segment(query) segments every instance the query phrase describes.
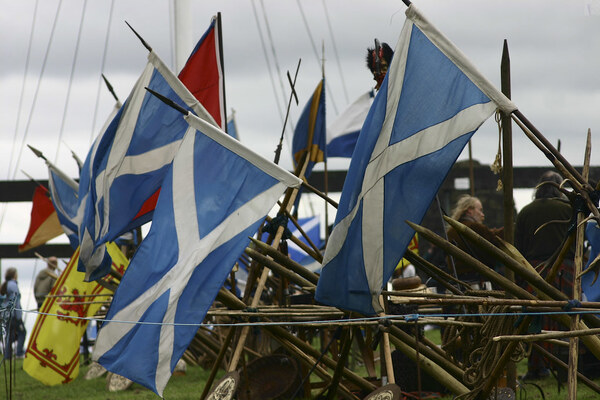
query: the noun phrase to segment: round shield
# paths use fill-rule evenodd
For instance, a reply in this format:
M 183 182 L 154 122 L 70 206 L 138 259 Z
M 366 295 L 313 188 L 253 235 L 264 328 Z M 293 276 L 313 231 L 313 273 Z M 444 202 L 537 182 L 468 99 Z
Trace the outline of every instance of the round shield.
M 397 400 L 401 399 L 402 394 L 401 389 L 398 385 L 394 384 L 389 384 L 384 386 L 383 386 L 376 390 L 370 393 L 364 400 Z
M 214 388 L 207 397 L 207 400 L 229 400 L 233 399 L 236 393 L 240 378 L 238 372 L 234 371 L 228 373 L 221 378 L 217 383 Z

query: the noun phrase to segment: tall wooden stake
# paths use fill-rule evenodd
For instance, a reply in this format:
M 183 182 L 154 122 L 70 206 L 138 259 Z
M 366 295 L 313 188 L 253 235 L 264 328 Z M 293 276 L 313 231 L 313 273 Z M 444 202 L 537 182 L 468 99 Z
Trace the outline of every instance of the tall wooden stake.
M 504 240 L 510 244 L 514 244 L 514 221 L 513 214 L 514 206 L 513 183 L 512 137 L 512 121 L 509 115 L 502 113 L 501 117 L 502 131 L 503 164 L 502 175 L 504 215 Z M 511 99 L 511 81 L 510 60 L 507 41 L 505 38 L 504 42 L 501 63 L 501 88 L 502 92 L 507 98 Z M 512 361 L 507 364 L 507 385 L 516 392 L 516 381 L 517 375 L 516 364 Z M 506 269 L 505 276 L 511 281 L 515 282 L 514 271 Z
M 585 228 L 585 224 L 581 224 L 582 220 L 587 216 L 580 212 L 577 216 L 577 222 L 578 224 L 576 236 L 576 246 L 574 264 L 575 269 L 573 283 L 573 299 L 581 301 L 581 275 L 583 260 L 583 245 Z M 574 400 L 577 398 L 577 377 L 578 361 L 579 337 L 571 337 L 569 343 L 568 384 L 568 398 Z M 587 181 L 589 174 L 591 147 L 591 131 L 588 130 L 582 175 L 584 180 Z M 579 314 L 573 314 L 571 322 L 571 330 L 576 330 L 579 324 Z

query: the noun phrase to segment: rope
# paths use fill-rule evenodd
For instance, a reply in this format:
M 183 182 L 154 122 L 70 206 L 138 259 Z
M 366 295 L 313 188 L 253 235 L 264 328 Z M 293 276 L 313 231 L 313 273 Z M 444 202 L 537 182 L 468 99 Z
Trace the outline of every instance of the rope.
M 483 387 L 497 365 L 508 344 L 506 343 L 495 342 L 491 339 L 496 336 L 511 334 L 514 332 L 514 323 L 517 315 L 512 315 L 499 318 L 485 318 L 483 326 L 477 331 L 478 339 L 475 347 L 470 353 L 467 360 L 464 377 L 465 383 L 474 387 L 472 391 L 456 398 L 477 399 Z M 526 356 L 525 346 L 521 343 L 518 343 L 511 357 L 512 362 L 518 362 Z M 503 314 L 508 308 L 508 306 L 494 306 L 491 314 Z
M 270 79 L 272 88 L 276 99 L 275 103 L 276 103 L 279 113 L 281 122 L 283 125 L 284 119 L 283 111 L 281 105 L 283 102 L 279 97 L 276 87 L 271 66 L 269 62 L 268 55 L 264 39 L 262 32 L 260 28 L 260 23 L 254 0 L 251 1 L 251 2 L 255 19 L 257 26 L 258 31 L 265 60 L 269 74 Z
M 10 176 L 10 172 L 14 154 L 15 150 L 15 145 L 17 138 L 19 128 L 20 116 L 22 111 L 22 107 L 25 89 L 26 80 L 29 70 L 32 47 L 34 34 L 35 30 L 37 14 L 39 5 L 39 0 L 36 0 L 33 16 L 26 58 L 22 85 L 19 100 L 15 130 L 13 138 L 11 151 L 10 156 L 7 173 L 7 180 Z
M 313 38 L 305 15 L 302 7 L 299 0 L 297 2 L 307 33 L 317 60 L 318 64 L 320 64 L 320 58 Z M 338 110 L 334 99 L 332 93 L 333 93 L 329 85 L 328 80 L 326 80 L 325 83 L 330 100 L 334 110 L 337 115 Z
M 476 313 L 470 314 L 460 314 L 448 313 L 419 315 L 421 314 L 390 315 L 344 319 L 334 319 L 303 321 L 271 321 L 255 323 L 176 323 L 146 322 L 122 320 L 110 319 L 95 317 L 85 317 L 67 316 L 68 319 L 93 321 L 105 323 L 109 322 L 140 325 L 156 325 L 179 326 L 202 327 L 210 326 L 215 327 L 219 326 L 226 327 L 253 326 L 277 326 L 292 325 L 296 326 L 309 325 L 329 325 L 337 323 L 360 322 L 371 322 L 384 325 L 393 324 L 394 322 L 403 323 L 407 321 L 415 321 L 420 318 L 433 317 L 452 317 L 456 318 L 463 317 L 470 319 L 477 317 L 518 317 L 522 315 L 538 316 L 557 315 L 592 314 L 598 314 L 599 310 L 586 310 L 584 311 L 533 312 L 521 312 L 517 313 L 505 312 Z M 65 315 L 37 311 L 35 310 L 15 309 L 23 312 L 49 316 L 53 316 L 65 318 Z M 252 314 L 252 309 L 248 308 L 243 310 Z M 389 322 L 381 322 L 384 320 L 389 320 Z M 4 309 L 0 308 L 0 314 Z
M 59 15 L 61 8 L 62 4 L 62 0 L 60 0 L 59 4 L 58 4 L 53 24 L 49 38 L 40 73 L 32 104 L 24 134 L 22 140 L 20 149 L 15 165 L 15 169 L 13 173 L 12 179 L 15 179 L 18 168 L 28 134 L 33 115 L 34 115 L 35 107 L 37 104 L 37 100 L 39 92 L 41 85 L 42 79 L 44 75 L 47 64 L 48 58 L 53 41 L 55 33 Z
M 263 13 L 263 17 L 265 22 L 265 27 L 270 44 L 272 55 L 273 53 L 273 61 L 275 65 L 278 76 L 281 89 L 282 93 L 285 94 L 285 89 L 284 90 L 283 80 L 281 76 L 281 69 L 279 65 L 273 39 L 271 33 L 270 29 L 263 0 L 260 0 L 261 5 Z M 286 143 L 291 151 L 291 146 L 289 142 L 289 134 L 286 138 Z M 293 121 L 290 120 L 290 125 L 292 132 L 295 130 L 294 126 Z M 283 96 L 285 99 L 285 95 Z
M 20 94 L 18 107 L 16 116 L 17 116 L 11 151 L 7 171 L 7 179 L 9 179 L 11 175 L 11 168 L 15 152 L 15 146 L 17 139 L 19 127 L 20 117 L 22 110 L 23 101 L 26 81 L 29 69 L 33 40 L 39 3 L 39 0 L 36 0 L 33 16 L 31 30 L 29 40 L 22 85 Z M 0 218 L 0 228 L 2 227 L 8 206 L 8 204 L 4 203 L 2 208 L 2 212 Z
M 98 80 L 98 87 L 96 97 L 95 107 L 93 116 L 92 121 L 92 130 L 91 130 L 89 143 L 91 147 L 93 141 L 96 130 L 96 123 L 98 112 L 99 106 L 100 92 L 102 84 L 102 73 L 104 72 L 107 52 L 110 34 L 110 29 L 112 22 L 113 13 L 114 5 L 114 0 L 111 1 L 111 2 L 105 40 L 102 58 L 101 67 L 101 74 Z
M 339 75 L 342 82 L 342 87 L 344 92 L 345 98 L 347 103 L 349 103 L 349 98 L 346 85 L 345 79 L 343 74 L 342 67 L 339 56 L 336 43 L 334 36 L 332 27 L 328 11 L 325 0 L 322 0 L 324 11 L 330 35 L 335 57 L 339 72 Z
M 83 5 L 77 37 L 76 44 L 71 67 L 67 92 L 60 129 L 59 132 L 59 136 L 54 162 L 57 163 L 59 153 L 61 145 L 68 108 L 71 92 L 77 58 L 79 51 L 80 44 L 84 18 L 87 7 L 88 0 L 85 0 Z

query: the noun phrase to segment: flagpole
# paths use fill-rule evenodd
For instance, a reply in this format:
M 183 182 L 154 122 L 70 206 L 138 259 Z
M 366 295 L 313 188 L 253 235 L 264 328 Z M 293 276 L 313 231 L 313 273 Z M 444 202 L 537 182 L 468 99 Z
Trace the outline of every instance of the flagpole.
M 289 83 L 290 83 L 291 89 L 290 97 L 288 103 L 287 110 L 283 125 L 282 131 L 279 142 L 275 151 L 275 156 L 274 163 L 277 164 L 279 163 L 280 156 L 282 148 L 282 144 L 285 131 L 287 123 L 289 116 L 292 99 L 295 99 L 297 106 L 298 104 L 298 100 L 295 88 L 296 81 L 301 62 L 301 59 L 299 59 L 297 67 L 293 81 L 292 80 L 288 70 L 287 74 Z
M 583 260 L 583 244 L 585 232 L 585 225 L 582 220 L 588 216 L 581 212 L 577 212 L 576 245 L 574 263 L 575 270 L 573 276 L 572 298 L 576 301 L 581 301 L 581 275 Z M 569 341 L 568 383 L 568 399 L 577 399 L 577 379 L 578 359 L 579 341 L 578 337 L 571 337 Z M 591 130 L 588 130 L 583 167 L 582 176 L 587 182 L 589 175 L 590 160 L 591 150 Z M 578 313 L 571 317 L 571 330 L 577 330 L 579 325 L 580 317 Z
M 222 27 L 221 12 L 217 12 L 217 26 L 219 53 L 219 59 L 221 66 L 221 71 L 223 71 L 222 77 L 222 89 L 223 109 L 224 117 L 223 126 L 224 130 L 227 134 L 227 119 L 225 85 L 224 63 L 223 50 Z
M 234 371 L 237 367 L 248 335 L 250 327 L 245 325 L 242 329 L 237 345 L 232 356 L 228 370 L 228 372 Z M 264 268 L 261 275 L 252 300 L 250 307 L 255 308 L 258 304 L 265 286 L 269 271 L 269 268 Z M 285 211 L 289 212 L 294 203 L 294 201 L 298 192 L 298 188 L 288 188 L 288 189 L 279 212 Z M 302 179 L 309 162 L 308 152 L 304 154 L 301 166 L 297 176 Z M 285 228 L 284 226 L 279 226 L 271 245 L 276 248 L 283 235 Z
M 503 158 L 502 180 L 504 212 L 504 240 L 511 245 L 514 244 L 514 221 L 513 214 L 514 206 L 513 183 L 512 135 L 512 128 L 510 116 L 504 113 L 501 114 Z M 504 40 L 501 62 L 501 91 L 509 100 L 511 97 L 511 81 L 510 58 L 508 48 L 507 39 Z M 516 392 L 516 384 L 517 376 L 516 363 L 510 361 L 507 366 L 507 385 Z M 512 281 L 516 281 L 512 270 L 505 270 L 505 276 Z

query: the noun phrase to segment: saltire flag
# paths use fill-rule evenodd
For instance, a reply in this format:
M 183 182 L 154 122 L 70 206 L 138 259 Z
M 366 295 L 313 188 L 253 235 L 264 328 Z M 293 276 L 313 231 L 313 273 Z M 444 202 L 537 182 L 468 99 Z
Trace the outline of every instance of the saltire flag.
M 382 310 L 377 299 L 382 289 L 390 278 L 414 233 L 404 221 L 409 220 L 419 223 L 449 170 L 474 132 L 498 108 L 509 114 L 517 108 L 477 71 L 461 52 L 437 30 L 411 4 L 406 12 L 407 19 L 396 47 L 391 65 L 366 119 L 355 149 L 342 193 L 333 231 L 327 246 L 315 298 L 322 303 L 371 315 Z
M 304 174 L 304 176 L 308 177 L 315 163 L 325 161 L 327 156 L 326 149 L 326 133 L 325 90 L 324 77 L 317 86 L 311 97 L 300 116 L 295 129 L 292 144 L 292 152 L 295 165 L 301 161 L 303 155 L 308 151 L 309 162 Z
M 65 269 L 60 275 L 40 309 L 29 340 L 25 358 L 23 364 L 23 369 L 32 377 L 47 385 L 55 385 L 69 383 L 77 377 L 79 372 L 80 352 L 80 342 L 89 322 L 88 318 L 94 317 L 102 305 L 102 300 L 108 300 L 113 293 L 98 282 L 83 282 L 84 274 L 77 271 L 77 263 L 79 252 L 78 248 L 74 253 Z M 124 273 L 128 265 L 128 261 L 115 244 L 111 242 L 106 246 L 113 260 L 113 268 L 120 273 Z M 108 276 L 101 279 L 109 282 L 113 279 Z
M 161 396 L 175 366 L 193 338 L 207 311 L 236 261 L 241 255 L 255 231 L 287 187 L 299 187 L 301 180 L 269 161 L 257 155 L 217 128 L 190 114 L 184 118 L 190 126 L 163 183 L 150 230 L 135 254 L 114 298 L 107 315 L 108 322 L 102 325 L 92 357 L 110 371 L 128 378 L 151 389 Z
M 66 175 L 48 162 L 48 169 L 49 177 L 48 181 L 51 200 L 58 217 L 61 226 L 68 238 L 71 246 L 74 250 L 79 246 L 78 229 L 80 222 L 77 216 L 78 206 L 78 183 Z
M 214 119 L 216 123 L 222 130 L 226 129 L 227 120 L 226 115 L 224 71 L 221 40 L 222 34 L 220 15 L 213 16 L 209 27 L 198 42 L 189 58 L 179 74 L 179 78 L 194 96 L 204 107 Z
M 109 271 L 110 259 L 106 253 L 104 243 L 115 239 L 121 234 L 143 224 L 151 219 L 161 183 L 188 127 L 179 112 L 168 106 L 144 89 L 145 86 L 167 96 L 172 100 L 210 122 L 215 123 L 210 115 L 152 50 L 148 56 L 149 61 L 126 101 L 102 135 L 96 140 L 85 161 L 81 176 L 79 192 L 79 212 L 83 216 L 79 231 L 80 254 L 78 269 L 86 272 L 86 280 L 92 280 L 105 275 Z
M 29 228 L 24 243 L 18 246 L 18 251 L 23 252 L 34 248 L 44 244 L 48 241 L 62 234 L 63 230 L 61 226 L 47 189 L 41 186 L 36 186 L 32 200 L 31 216 Z
M 326 139 L 327 157 L 342 157 L 351 158 L 361 129 L 374 99 L 374 89 L 361 95 L 336 118 L 327 129 Z

